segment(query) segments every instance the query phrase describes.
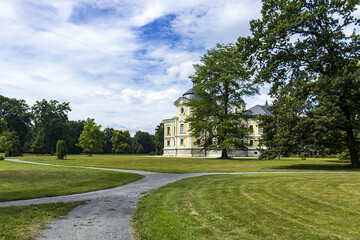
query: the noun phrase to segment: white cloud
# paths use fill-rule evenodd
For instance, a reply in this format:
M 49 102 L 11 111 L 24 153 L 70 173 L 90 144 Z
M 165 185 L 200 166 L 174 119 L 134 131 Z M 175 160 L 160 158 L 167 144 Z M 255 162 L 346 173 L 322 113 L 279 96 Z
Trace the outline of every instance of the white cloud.
M 64 0 L 60 1 L 40 0 L 2 0 L 0 6 L 0 94 L 10 97 L 25 99 L 31 106 L 36 100 L 47 99 L 57 99 L 61 101 L 69 101 L 72 111 L 69 115 L 71 119 L 84 119 L 91 117 L 104 127 L 125 126 L 132 131 L 143 130 L 153 132 L 155 127 L 162 119 L 170 117 L 174 114 L 173 101 L 193 85 L 188 78 L 194 71 L 192 65 L 199 62 L 200 56 L 205 53 L 206 48 L 213 47 L 215 43 L 235 41 L 238 36 L 248 33 L 248 21 L 259 14 L 260 0 L 253 1 L 249 0 L 187 0 L 179 1 L 157 0 L 122 1 L 112 0 Z M 175 16 L 169 27 L 174 35 L 179 35 L 179 39 L 160 42 L 147 40 L 139 36 L 139 28 L 169 14 Z M 74 8 L 79 12 L 74 19 Z

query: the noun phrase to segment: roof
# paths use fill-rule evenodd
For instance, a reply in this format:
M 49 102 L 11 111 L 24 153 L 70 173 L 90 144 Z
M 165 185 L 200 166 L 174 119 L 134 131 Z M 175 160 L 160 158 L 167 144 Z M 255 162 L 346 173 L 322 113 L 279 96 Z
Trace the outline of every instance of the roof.
M 195 94 L 194 93 L 193 88 L 190 89 L 183 94 L 182 97 L 185 98 L 190 99 L 197 98 Z
M 195 95 L 194 94 L 193 88 L 190 89 L 183 94 L 182 95 L 182 96 L 177 99 L 174 103 L 175 106 L 181 105 L 188 101 L 190 99 L 194 99 L 194 98 L 198 99 L 199 98 Z
M 248 110 L 249 111 L 248 114 L 251 115 L 272 115 L 270 111 L 268 109 L 269 106 L 266 101 L 265 105 L 257 105 L 253 107 Z

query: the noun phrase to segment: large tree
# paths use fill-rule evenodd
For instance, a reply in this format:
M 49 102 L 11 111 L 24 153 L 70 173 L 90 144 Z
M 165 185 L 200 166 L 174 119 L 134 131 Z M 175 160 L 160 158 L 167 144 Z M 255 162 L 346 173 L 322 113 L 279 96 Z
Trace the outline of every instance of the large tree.
M 31 120 L 30 116 L 29 107 L 24 100 L 20 100 L 13 98 L 8 98 L 0 95 L 0 118 L 5 120 L 10 131 L 15 131 L 19 137 L 22 146 L 24 145 L 25 139 L 28 133 L 31 126 Z
M 113 134 L 110 140 L 112 144 L 112 153 L 128 154 L 132 153 L 131 139 L 130 132 L 126 130 L 126 131 L 119 130 L 115 130 L 114 129 Z
M 68 133 L 66 138 L 66 143 L 67 149 L 69 154 L 78 154 L 82 152 L 82 149 L 76 145 L 78 143 L 78 139 L 84 128 L 84 126 L 85 120 L 77 120 L 79 121 L 69 120 L 71 121 L 67 121 L 66 126 L 67 124 Z
M 222 158 L 228 158 L 228 151 L 231 149 L 246 149 L 246 143 L 242 139 L 246 138 L 249 132 L 244 121 L 249 117 L 245 111 L 241 111 L 244 107 L 243 96 L 250 96 L 258 93 L 258 87 L 254 85 L 250 79 L 250 74 L 244 61 L 242 61 L 241 55 L 234 44 L 222 45 L 218 44 L 215 48 L 208 50 L 207 54 L 201 57 L 201 64 L 194 64 L 195 73 L 191 78 L 194 85 L 193 92 L 198 97 L 191 99 L 188 103 L 192 110 L 192 115 L 188 118 L 192 135 L 199 139 L 199 145 L 206 149 L 222 150 Z M 240 111 L 232 111 L 237 108 Z
M 112 128 L 106 128 L 104 129 L 105 143 L 103 149 L 104 147 L 104 153 L 112 153 L 113 145 L 111 141 L 112 138 L 115 130 Z
M 56 145 L 57 141 L 66 137 L 68 128 L 66 124 L 68 120 L 68 112 L 71 111 L 70 107 L 68 102 L 60 103 L 56 100 L 52 100 L 48 101 L 44 99 L 42 101 L 38 101 L 33 105 L 31 109 L 32 117 L 34 124 L 34 128 L 33 137 L 39 145 L 39 141 L 43 141 L 42 145 L 44 146 L 44 152 L 54 154 L 56 149 Z M 33 145 L 36 144 L 33 142 L 32 147 L 39 148 Z
M 359 5 L 359 1 L 338 0 L 302 0 L 294 1 L 272 0 L 263 0 L 262 15 L 261 19 L 251 21 L 251 29 L 253 36 L 246 39 L 240 38 L 238 42 L 239 49 L 256 72 L 256 81 L 272 83 L 270 94 L 277 99 L 289 98 L 293 101 L 301 101 L 305 104 L 297 109 L 298 116 L 308 117 L 315 121 L 315 127 L 326 127 L 326 131 L 336 133 L 338 129 L 344 133 L 351 157 L 352 167 L 360 167 L 358 152 L 358 144 L 355 139 L 354 132 L 359 129 L 360 101 L 360 94 L 359 67 L 358 62 L 360 50 L 360 37 L 356 30 L 360 23 L 354 13 Z
M 136 154 L 137 153 L 149 153 L 155 151 L 155 147 L 152 136 L 147 132 L 137 131 L 134 136 L 133 141 L 133 148 Z M 142 151 L 137 151 L 140 149 Z
M 103 145 L 105 142 L 105 138 L 104 134 L 100 129 L 101 126 L 96 124 L 94 120 L 95 119 L 87 119 L 87 120 L 84 125 L 84 129 L 81 134 L 78 140 L 79 143 L 77 144 L 76 145 L 82 148 L 84 152 L 91 156 L 91 154 L 104 152 L 103 151 Z

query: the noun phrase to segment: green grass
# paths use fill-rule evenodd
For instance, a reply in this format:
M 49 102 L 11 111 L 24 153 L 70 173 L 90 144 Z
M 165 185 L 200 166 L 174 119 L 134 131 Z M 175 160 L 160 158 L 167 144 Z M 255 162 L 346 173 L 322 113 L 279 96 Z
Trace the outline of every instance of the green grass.
M 359 239 L 360 213 L 360 195 L 359 174 L 304 174 L 223 175 L 213 176 L 207 176 L 182 180 L 168 185 L 152 192 L 141 200 L 133 218 L 136 235 L 138 239 L 164 240 L 169 239 L 270 239 Z
M 94 155 L 90 157 L 86 155 L 69 155 L 66 160 L 56 160 L 56 156 L 26 155 L 18 159 L 20 159 L 45 163 L 52 163 L 64 165 L 75 165 L 127 169 L 174 173 L 203 172 L 224 172 L 245 171 L 249 172 L 254 171 L 342 171 L 360 171 L 349 168 L 350 164 L 340 162 L 336 159 L 332 158 L 308 158 L 306 161 L 299 158 L 285 158 L 273 160 L 262 160 L 247 158 L 239 158 L 228 160 L 209 158 L 186 158 L 164 157 L 145 156 L 133 155 L 107 155 Z
M 69 203 L 41 204 L 40 205 L 22 206 L 6 207 L 0 208 L 0 239 L 7 239 L 11 240 L 18 239 L 33 239 L 40 235 L 39 230 L 45 227 L 46 223 L 50 222 L 54 218 L 56 218 L 65 215 L 70 211 L 77 206 L 86 203 L 84 202 L 71 202 Z
M 25 199 L 63 195 L 86 192 L 119 186 L 128 183 L 141 179 L 143 176 L 136 174 L 114 172 L 99 170 L 94 170 L 74 168 L 42 166 L 38 165 L 17 163 L 5 161 L 0 161 L 0 202 L 5 201 Z

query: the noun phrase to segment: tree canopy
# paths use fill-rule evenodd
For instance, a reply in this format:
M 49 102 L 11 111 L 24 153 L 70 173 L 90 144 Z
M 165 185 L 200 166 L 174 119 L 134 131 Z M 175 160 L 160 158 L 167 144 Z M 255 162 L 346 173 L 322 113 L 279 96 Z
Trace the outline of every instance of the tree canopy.
M 132 149 L 131 142 L 130 132 L 126 130 L 127 131 L 118 130 L 114 130 L 113 133 L 112 137 L 110 140 L 112 144 L 112 151 L 113 153 L 128 154 L 132 153 Z
M 242 57 L 234 44 L 229 44 L 225 45 L 217 44 L 215 48 L 208 50 L 206 54 L 201 57 L 201 64 L 194 64 L 195 74 L 190 77 L 194 85 L 193 91 L 197 97 L 189 100 L 188 105 L 192 110 L 192 114 L 187 121 L 190 122 L 190 128 L 193 136 L 200 140 L 198 144 L 206 150 L 210 149 L 221 150 L 223 158 L 227 158 L 229 149 L 246 149 L 246 143 L 240 140 L 247 136 L 249 132 L 244 121 L 249 117 L 245 111 L 241 111 L 244 107 L 243 96 L 250 96 L 258 93 L 258 88 L 250 79 L 251 73 L 246 66 L 246 62 L 242 61 Z M 237 108 L 240 111 L 232 111 Z
M 70 107 L 68 102 L 60 103 L 56 100 L 52 100 L 48 101 L 44 99 L 42 101 L 38 101 L 32 106 L 31 111 L 32 119 L 34 122 L 34 130 L 35 140 L 39 147 L 39 141 L 44 141 L 41 145 L 45 146 L 43 152 L 49 152 L 54 155 L 57 141 L 66 137 L 67 132 L 65 131 L 67 128 L 66 124 L 68 120 L 68 112 L 71 111 Z
M 94 119 L 87 119 L 87 120 L 84 125 L 84 129 L 81 134 L 78 140 L 79 143 L 76 145 L 82 148 L 84 152 L 90 155 L 95 153 L 99 153 L 103 152 L 103 144 L 105 143 L 105 139 L 104 134 L 100 129 L 101 126 L 96 124 Z
M 277 99 L 272 109 L 283 108 L 285 99 L 299 103 L 296 110 L 289 107 L 285 111 L 291 111 L 302 119 L 308 118 L 312 121 L 314 128 L 321 128 L 334 138 L 334 134 L 339 134 L 339 130 L 344 133 L 344 139 L 349 149 L 353 167 L 360 167 L 358 152 L 358 146 L 353 133 L 359 129 L 360 101 L 359 61 L 360 45 L 360 38 L 356 30 L 360 23 L 359 19 L 355 17 L 354 13 L 359 5 L 359 1 L 335 0 L 302 0 L 296 1 L 264 0 L 262 8 L 262 18 L 250 21 L 253 37 L 239 38 L 238 43 L 239 50 L 247 60 L 250 66 L 256 73 L 255 78 L 256 82 L 267 82 L 272 84 L 270 92 L 271 96 Z M 293 128 L 299 127 L 301 120 L 293 123 Z

